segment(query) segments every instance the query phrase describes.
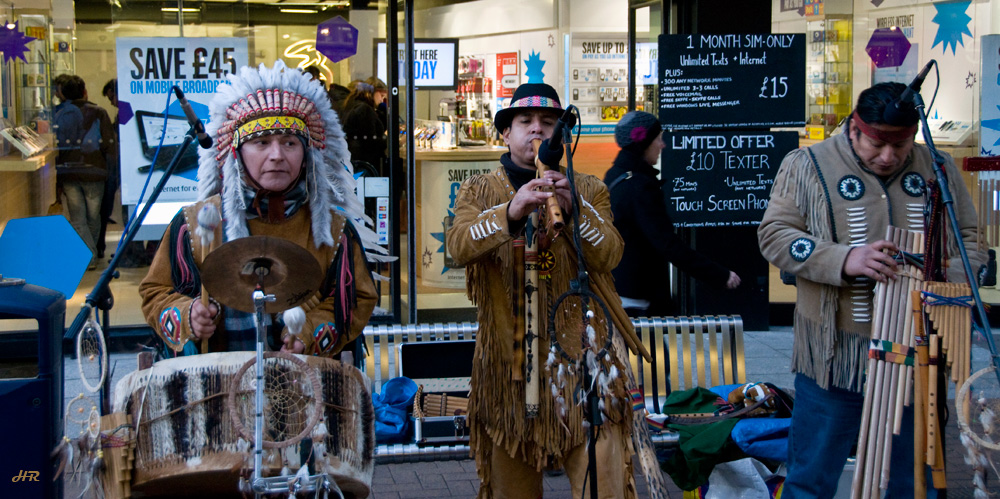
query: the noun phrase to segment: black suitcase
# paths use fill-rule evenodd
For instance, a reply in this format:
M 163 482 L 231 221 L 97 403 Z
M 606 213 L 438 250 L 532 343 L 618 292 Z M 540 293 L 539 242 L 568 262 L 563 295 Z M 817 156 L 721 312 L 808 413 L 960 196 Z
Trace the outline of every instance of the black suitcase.
M 422 387 L 420 393 L 421 399 L 414 402 L 424 408 L 425 396 L 430 393 L 446 394 L 450 397 L 468 398 L 475 344 L 475 340 L 456 340 L 454 341 L 435 341 L 404 343 L 398 346 L 398 356 L 401 375 L 406 376 Z M 415 443 L 420 447 L 446 445 L 468 444 L 469 436 L 465 413 L 454 415 L 413 417 Z

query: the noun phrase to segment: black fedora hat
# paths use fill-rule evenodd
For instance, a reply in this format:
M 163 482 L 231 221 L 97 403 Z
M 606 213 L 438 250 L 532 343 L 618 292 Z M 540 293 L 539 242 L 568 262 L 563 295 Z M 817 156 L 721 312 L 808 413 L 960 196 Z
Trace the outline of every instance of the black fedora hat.
M 495 115 L 494 125 L 501 134 L 506 128 L 510 126 L 514 117 L 519 111 L 527 109 L 547 109 L 559 112 L 563 110 L 556 90 L 548 84 L 540 83 L 526 83 L 517 87 L 513 95 L 509 106 L 499 111 Z

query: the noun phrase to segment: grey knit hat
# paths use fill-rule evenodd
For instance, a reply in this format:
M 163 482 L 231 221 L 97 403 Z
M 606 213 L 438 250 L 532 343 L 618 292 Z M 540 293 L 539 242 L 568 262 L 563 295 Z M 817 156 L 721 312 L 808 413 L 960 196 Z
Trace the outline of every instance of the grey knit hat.
M 632 111 L 624 115 L 616 126 L 615 133 L 615 139 L 620 148 L 642 153 L 662 132 L 661 124 L 655 116 L 647 112 L 641 111 Z

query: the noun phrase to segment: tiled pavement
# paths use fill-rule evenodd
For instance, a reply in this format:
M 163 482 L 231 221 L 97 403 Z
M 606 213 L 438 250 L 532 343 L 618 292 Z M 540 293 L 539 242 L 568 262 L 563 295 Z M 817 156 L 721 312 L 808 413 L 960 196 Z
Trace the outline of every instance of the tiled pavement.
M 475 497 L 479 485 L 474 462 L 468 459 L 459 461 L 440 461 L 376 465 L 372 485 L 374 498 L 456 497 L 463 498 Z M 745 354 L 748 380 L 768 381 L 782 387 L 792 387 L 794 377 L 789 372 L 793 336 L 788 328 L 773 328 L 770 332 L 745 332 Z M 946 431 L 946 442 L 949 486 L 948 495 L 952 498 L 972 498 L 971 471 L 963 461 L 963 450 L 958 440 L 958 432 L 952 417 Z M 571 498 L 569 483 L 565 476 L 546 476 L 544 482 L 545 498 Z M 115 381 L 136 368 L 135 354 L 113 354 L 111 362 Z M 67 357 L 65 369 L 66 379 L 65 392 L 67 401 L 80 392 L 81 387 L 75 361 Z M 988 363 L 985 348 L 975 347 L 973 370 L 980 368 Z M 650 497 L 641 476 L 637 472 L 636 481 L 640 498 Z M 680 498 L 682 493 L 666 477 L 671 497 Z M 68 485 L 66 497 L 75 497 L 73 485 Z M 954 397 L 954 387 L 948 392 Z

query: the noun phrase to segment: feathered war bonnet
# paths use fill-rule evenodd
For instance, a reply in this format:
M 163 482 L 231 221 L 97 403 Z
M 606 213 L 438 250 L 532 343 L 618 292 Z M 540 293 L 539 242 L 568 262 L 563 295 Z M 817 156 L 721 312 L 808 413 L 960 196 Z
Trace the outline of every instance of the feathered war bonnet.
M 217 194 L 222 194 L 223 221 L 226 240 L 232 240 L 249 236 L 246 220 L 245 186 L 241 178 L 244 169 L 237 151 L 242 142 L 259 134 L 261 127 L 271 126 L 303 137 L 306 145 L 306 156 L 303 167 L 312 219 L 311 224 L 313 238 L 317 247 L 334 244 L 331 228 L 333 210 L 350 220 L 360 236 L 368 258 L 374 260 L 386 260 L 386 250 L 377 244 L 377 235 L 369 228 L 373 222 L 364 214 L 363 206 L 355 194 L 355 182 L 349 151 L 337 115 L 331 108 L 328 96 L 319 81 L 311 81 L 309 75 L 287 67 L 279 59 L 271 69 L 262 64 L 257 68 L 243 67 L 217 87 L 217 92 L 209 105 L 210 119 L 206 131 L 213 139 L 216 148 L 200 150 L 198 178 L 200 201 Z

